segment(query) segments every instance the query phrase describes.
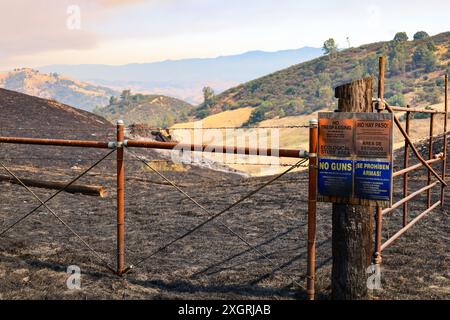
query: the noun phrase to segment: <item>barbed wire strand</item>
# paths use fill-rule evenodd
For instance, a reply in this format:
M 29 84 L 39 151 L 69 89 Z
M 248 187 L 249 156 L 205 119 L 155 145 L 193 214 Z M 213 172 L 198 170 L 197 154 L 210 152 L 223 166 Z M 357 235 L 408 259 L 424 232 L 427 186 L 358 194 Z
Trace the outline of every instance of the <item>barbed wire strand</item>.
M 46 128 L 40 127 L 30 127 L 24 128 L 18 127 L 12 128 L 4 127 L 0 128 L 0 132 L 7 131 L 43 131 L 48 132 L 52 130 L 66 132 L 91 132 L 92 134 L 96 134 L 99 132 L 109 132 L 112 134 L 116 133 L 115 132 L 115 127 L 113 126 L 112 125 L 111 129 L 106 128 L 86 129 L 73 129 L 65 127 L 49 127 L 51 128 L 44 127 Z
M 222 221 L 217 219 L 222 215 L 252 196 L 261 190 L 293 170 L 296 166 L 304 163 L 308 161 L 308 159 L 303 159 L 281 174 L 273 178 L 264 184 L 241 198 L 216 214 L 213 214 L 170 180 L 153 167 L 149 165 L 147 161 L 128 149 L 128 151 L 139 159 L 155 173 L 169 183 L 192 202 L 197 206 L 207 213 L 211 217 L 196 226 L 153 252 L 138 261 L 133 267 L 138 267 L 146 261 L 175 243 L 185 238 L 213 220 L 218 220 L 224 227 L 248 246 L 251 250 L 256 252 L 269 262 L 276 271 L 279 271 L 284 274 L 283 270 L 278 266 L 266 255 L 256 247 L 252 245 L 240 235 L 233 230 Z M 304 287 L 290 277 L 289 277 L 297 286 Z M 124 271 L 124 273 L 128 273 L 131 269 L 129 268 Z
M 18 177 L 11 171 L 0 161 L 0 166 L 5 170 L 16 180 L 29 192 L 33 195 L 33 197 L 41 203 L 41 206 L 43 206 L 59 221 L 74 235 L 80 240 L 85 247 L 89 249 L 96 258 L 103 263 L 106 268 L 115 273 L 114 267 L 113 269 L 106 260 L 94 249 L 76 232 L 62 219 L 45 203 L 27 186 L 23 183 L 19 177 Z
M 307 128 L 311 127 L 308 125 L 284 125 L 280 126 L 253 126 L 231 127 L 221 126 L 223 127 L 163 127 L 165 128 L 157 127 L 148 127 L 136 128 L 132 126 L 127 126 L 126 129 L 130 131 L 149 130 L 157 131 L 162 130 L 167 130 L 171 131 L 180 130 L 236 130 L 259 129 L 288 129 Z M 4 127 L 0 129 L 0 132 L 7 131 L 42 131 L 49 132 L 49 128 L 51 132 L 51 130 L 64 132 L 90 132 L 94 135 L 98 133 L 107 132 L 113 134 L 115 134 L 114 128 L 110 129 L 95 129 L 95 133 L 93 129 L 72 129 L 64 127 L 60 128 L 59 127 L 43 128 L 42 127 L 38 128 L 6 128 Z
M 310 128 L 310 126 L 308 125 L 285 125 L 283 126 L 254 126 L 232 127 L 204 127 L 206 128 L 201 127 L 195 128 L 197 127 L 184 127 L 162 128 L 164 129 L 158 128 L 150 128 L 148 129 L 159 130 L 167 130 L 171 131 L 180 130 L 238 130 L 259 129 L 293 129 L 306 128 Z
M 236 162 L 226 162 L 211 160 L 211 162 L 205 161 L 180 162 L 178 163 L 171 160 L 162 160 L 152 160 L 151 163 L 181 164 L 182 165 L 232 165 L 255 166 L 273 166 L 288 167 L 294 165 L 291 163 L 258 163 Z M 92 161 L 97 160 L 92 158 L 69 158 L 47 157 L 9 157 L 7 158 L 0 158 L 0 161 L 28 160 L 42 160 L 75 162 Z M 142 162 L 137 159 L 125 159 L 126 161 L 131 162 Z M 117 161 L 114 159 L 104 159 L 104 161 Z M 304 164 L 298 167 L 306 167 Z

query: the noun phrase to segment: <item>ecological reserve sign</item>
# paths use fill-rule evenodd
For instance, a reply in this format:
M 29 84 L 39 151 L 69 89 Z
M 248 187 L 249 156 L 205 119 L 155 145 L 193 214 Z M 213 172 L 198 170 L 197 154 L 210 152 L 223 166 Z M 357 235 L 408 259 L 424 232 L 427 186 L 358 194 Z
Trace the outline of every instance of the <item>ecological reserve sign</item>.
M 324 202 L 330 202 L 360 205 L 366 205 L 377 204 L 381 206 L 390 206 L 392 199 L 392 185 L 393 119 L 392 114 L 384 113 L 330 113 L 319 113 L 318 177 L 318 200 Z

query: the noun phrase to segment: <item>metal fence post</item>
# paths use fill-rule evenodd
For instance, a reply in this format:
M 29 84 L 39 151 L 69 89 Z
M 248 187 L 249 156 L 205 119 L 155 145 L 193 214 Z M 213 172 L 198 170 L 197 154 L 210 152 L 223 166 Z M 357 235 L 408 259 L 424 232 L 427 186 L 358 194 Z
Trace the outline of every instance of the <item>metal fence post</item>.
M 124 148 L 123 144 L 124 138 L 124 123 L 121 119 L 117 123 L 117 274 L 122 275 L 124 271 Z
M 382 225 L 383 219 L 382 210 L 381 206 L 377 205 L 376 207 L 375 222 L 375 243 L 374 264 L 380 265 L 382 261 L 381 249 L 382 243 Z M 379 103 L 377 107 L 377 112 L 381 112 L 384 108 L 384 104 L 382 100 L 384 99 L 385 83 L 385 56 L 381 56 L 379 59 L 379 66 L 378 89 L 378 95 Z
M 433 112 L 430 116 L 430 120 L 429 143 L 429 160 L 432 160 L 433 158 L 434 138 L 433 140 L 434 130 L 434 118 L 435 114 Z M 430 208 L 431 206 L 431 190 L 430 188 L 427 192 L 427 207 Z M 427 186 L 431 184 L 431 172 L 432 171 L 428 170 L 427 182 Z
M 382 249 L 381 250 L 382 244 L 382 222 L 383 218 L 382 209 L 379 205 L 376 208 L 376 213 L 375 220 L 376 224 L 375 241 L 375 246 L 374 263 L 378 265 L 382 264 L 382 257 L 381 253 Z
M 310 121 L 309 140 L 309 174 L 308 207 L 308 229 L 307 252 L 307 296 L 308 300 L 314 300 L 315 296 L 315 262 L 316 240 L 316 212 L 317 190 L 317 155 L 318 123 L 317 119 L 313 119 Z
M 444 152 L 443 158 L 442 177 L 445 182 L 446 178 L 446 172 L 447 156 L 448 130 L 447 126 L 448 124 L 448 76 L 446 73 L 445 78 L 445 106 L 444 111 L 445 109 L 444 126 L 444 147 L 443 154 Z M 445 185 L 442 184 L 441 191 L 441 204 L 442 208 L 444 206 L 445 194 Z
M 404 151 L 404 168 L 408 168 L 409 164 L 409 155 L 410 151 L 408 142 L 406 141 L 405 140 Z M 409 174 L 410 173 L 406 172 L 403 177 L 403 196 L 404 198 L 408 196 L 408 182 Z M 405 203 L 403 207 L 403 226 L 405 227 L 408 223 L 408 202 L 405 202 Z M 405 116 L 406 128 L 406 132 L 409 136 L 410 132 L 410 124 L 411 112 L 407 111 Z M 411 106 L 407 105 L 407 109 Z

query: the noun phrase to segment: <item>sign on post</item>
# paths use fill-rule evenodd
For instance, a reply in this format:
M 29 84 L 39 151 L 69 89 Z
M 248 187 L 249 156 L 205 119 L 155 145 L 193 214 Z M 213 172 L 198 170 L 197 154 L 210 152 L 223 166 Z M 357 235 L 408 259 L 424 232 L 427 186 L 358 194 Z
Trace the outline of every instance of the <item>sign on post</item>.
M 386 207 L 390 206 L 392 201 L 393 119 L 392 114 L 384 113 L 329 113 L 319 113 L 318 177 L 318 201 L 358 205 L 377 205 Z

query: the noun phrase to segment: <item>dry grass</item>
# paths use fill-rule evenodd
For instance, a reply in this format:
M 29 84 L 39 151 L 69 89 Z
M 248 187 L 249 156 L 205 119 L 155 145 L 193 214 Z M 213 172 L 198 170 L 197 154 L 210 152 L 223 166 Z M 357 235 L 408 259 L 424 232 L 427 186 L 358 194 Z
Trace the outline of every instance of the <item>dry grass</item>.
M 224 111 L 224 112 L 209 116 L 200 121 L 177 124 L 172 127 L 173 129 L 180 128 L 190 128 L 198 126 L 205 128 L 229 127 L 233 128 L 242 126 L 249 118 L 253 109 L 254 108 L 249 107 L 245 108 L 242 108 L 235 110 Z
M 263 148 L 271 147 L 280 148 L 308 149 L 308 128 L 302 128 L 258 129 L 216 130 L 207 130 L 194 132 L 187 130 L 175 130 L 178 128 L 193 128 L 197 125 L 203 128 L 231 127 L 229 128 L 239 127 L 249 119 L 252 108 L 243 108 L 232 111 L 227 111 L 208 117 L 201 121 L 179 124 L 174 126 L 173 134 L 176 140 L 184 143 L 201 142 L 208 144 L 222 145 L 223 144 L 244 147 L 248 146 L 255 147 L 249 141 L 250 138 L 256 136 L 258 145 Z M 226 165 L 235 170 L 246 173 L 251 176 L 262 176 L 275 174 L 286 170 L 286 168 L 277 166 L 277 163 L 288 164 L 294 164 L 299 160 L 295 159 L 280 159 L 264 158 L 253 156 L 229 156 L 214 154 L 204 154 L 201 156 L 208 160 L 212 160 Z M 276 119 L 266 120 L 260 123 L 259 127 L 263 128 L 268 127 L 279 127 L 307 125 L 310 119 L 317 117 L 317 112 L 310 115 L 288 117 Z M 244 164 L 229 164 L 231 163 L 246 163 Z M 265 166 L 261 164 L 270 164 Z
M 247 121 L 250 115 L 251 108 L 245 108 L 232 111 L 228 111 L 211 116 L 195 123 L 185 123 L 174 126 L 174 136 L 178 141 L 183 142 L 190 143 L 194 141 L 202 141 L 207 144 L 226 145 L 249 146 L 251 145 L 245 140 L 253 134 L 261 134 L 265 132 L 256 129 L 250 130 L 209 130 L 193 132 L 188 130 L 176 130 L 176 128 L 191 128 L 201 124 L 203 128 L 212 128 L 225 126 L 234 127 L 238 127 Z M 251 176 L 264 176 L 281 172 L 286 169 L 283 167 L 276 168 L 274 159 L 263 159 L 260 157 L 245 157 L 204 154 L 205 159 L 227 164 L 232 169 L 243 172 Z M 276 139 L 278 145 L 274 147 L 301 149 L 307 149 L 309 140 L 308 129 L 304 128 L 283 128 L 275 130 L 267 130 L 267 132 L 278 135 Z M 297 116 L 266 120 L 260 123 L 258 127 L 278 127 L 307 125 L 312 118 L 317 118 L 317 112 L 310 115 Z M 430 119 L 415 119 L 411 122 L 410 135 L 415 142 L 423 142 L 429 135 L 429 131 Z M 394 150 L 398 150 L 404 146 L 404 139 L 399 130 L 395 126 L 394 133 Z M 435 115 L 434 136 L 443 132 L 443 115 Z M 265 147 L 273 146 L 270 136 L 258 140 L 260 146 Z M 280 159 L 281 163 L 286 164 L 295 164 L 297 159 Z M 443 103 L 431 106 L 434 110 L 443 110 L 444 106 Z M 269 163 L 274 166 L 260 166 L 261 163 Z M 248 165 L 240 165 L 228 164 L 243 162 Z M 404 113 L 400 112 L 395 114 L 400 118 Z M 319 112 L 329 110 L 320 110 Z

